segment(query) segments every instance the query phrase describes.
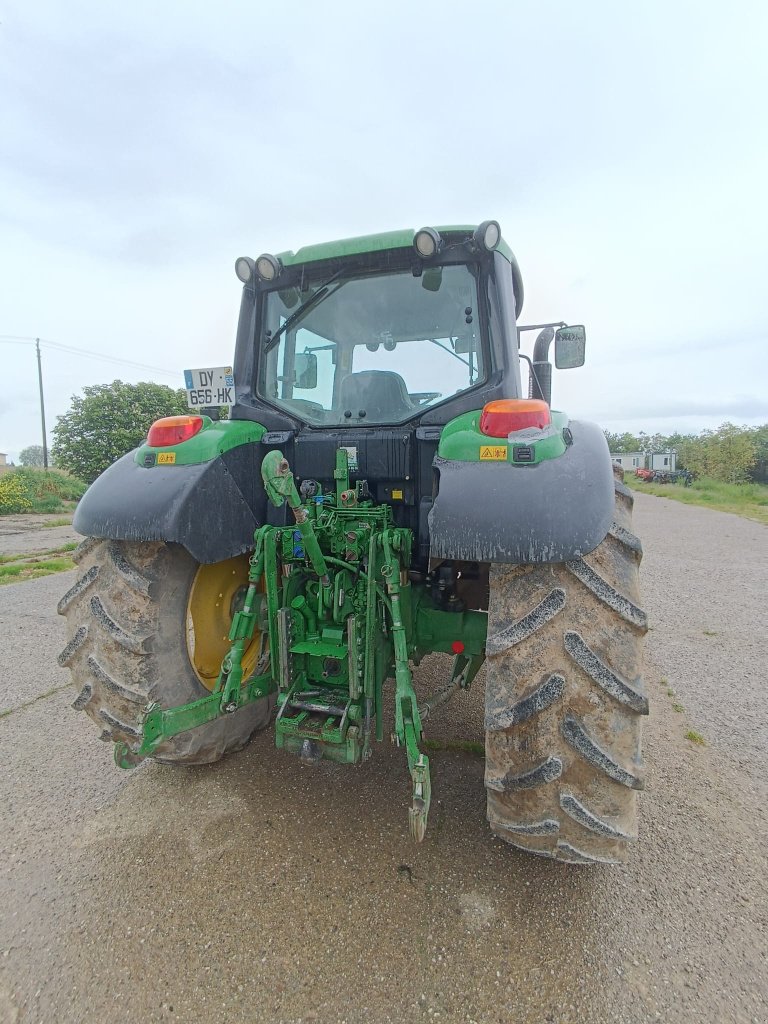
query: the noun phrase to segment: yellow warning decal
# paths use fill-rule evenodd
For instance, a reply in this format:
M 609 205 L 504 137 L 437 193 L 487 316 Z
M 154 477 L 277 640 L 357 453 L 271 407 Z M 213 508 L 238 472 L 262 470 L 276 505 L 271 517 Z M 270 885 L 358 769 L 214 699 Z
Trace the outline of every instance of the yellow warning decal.
M 503 461 L 507 460 L 508 446 L 481 446 L 480 451 L 480 460 L 484 460 Z
M 157 457 L 157 464 L 175 464 L 176 460 L 176 452 L 167 452 L 165 453 L 159 453 Z
M 399 489 L 392 489 L 392 500 L 403 500 L 403 491 Z

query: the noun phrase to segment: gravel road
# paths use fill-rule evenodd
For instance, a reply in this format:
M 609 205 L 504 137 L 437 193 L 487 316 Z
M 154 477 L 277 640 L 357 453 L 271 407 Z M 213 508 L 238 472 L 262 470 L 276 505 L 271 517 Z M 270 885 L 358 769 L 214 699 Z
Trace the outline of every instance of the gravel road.
M 89 719 L 69 709 L 75 693 L 54 660 L 64 636 L 54 603 L 76 577 L 70 573 L 0 588 L 0 712 L 0 752 L 0 1022 L 305 1022 L 361 1024 L 401 1022 L 574 1024 L 653 1021 L 762 1023 L 768 1020 L 766 636 L 763 614 L 768 538 L 765 527 L 736 517 L 639 494 L 635 523 L 645 542 L 644 589 L 653 627 L 647 644 L 647 682 L 653 702 L 646 735 L 647 789 L 641 796 L 641 840 L 625 868 L 583 869 L 528 857 L 491 838 L 484 820 L 483 763 L 478 756 L 433 750 L 433 810 L 426 842 L 416 848 L 407 837 L 408 784 L 402 753 L 383 744 L 361 770 L 323 764 L 312 770 L 273 750 L 269 734 L 215 767 L 183 769 L 150 764 L 120 773 Z M 433 738 L 481 739 L 481 677 L 471 695 L 452 704 L 429 731 Z M 419 685 L 433 685 L 442 664 L 419 669 Z M 685 739 L 688 729 L 704 734 L 704 747 Z

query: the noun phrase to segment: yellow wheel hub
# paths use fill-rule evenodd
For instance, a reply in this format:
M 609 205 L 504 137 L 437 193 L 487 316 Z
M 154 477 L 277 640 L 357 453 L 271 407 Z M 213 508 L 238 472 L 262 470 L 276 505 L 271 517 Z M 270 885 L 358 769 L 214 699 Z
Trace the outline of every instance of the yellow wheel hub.
M 192 583 L 187 609 L 187 646 L 190 662 L 199 680 L 206 689 L 213 690 L 217 680 L 223 658 L 230 648 L 229 632 L 234 612 L 241 608 L 248 582 L 249 561 L 247 554 L 216 563 L 200 565 Z M 243 681 L 255 671 L 261 649 L 261 633 L 257 630 L 242 656 Z

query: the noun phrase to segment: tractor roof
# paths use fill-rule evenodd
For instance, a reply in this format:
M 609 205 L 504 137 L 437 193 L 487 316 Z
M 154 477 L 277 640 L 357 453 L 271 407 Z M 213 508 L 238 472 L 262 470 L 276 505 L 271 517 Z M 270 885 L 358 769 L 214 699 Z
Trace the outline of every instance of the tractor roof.
M 289 266 L 365 253 L 412 247 L 415 232 L 413 228 L 398 230 L 305 246 L 295 252 L 291 250 L 277 254 L 284 266 Z M 436 230 L 442 235 L 454 241 L 471 236 L 477 225 L 453 225 L 451 226 L 436 226 Z M 497 248 L 510 262 L 514 262 L 514 257 L 510 248 L 502 238 Z

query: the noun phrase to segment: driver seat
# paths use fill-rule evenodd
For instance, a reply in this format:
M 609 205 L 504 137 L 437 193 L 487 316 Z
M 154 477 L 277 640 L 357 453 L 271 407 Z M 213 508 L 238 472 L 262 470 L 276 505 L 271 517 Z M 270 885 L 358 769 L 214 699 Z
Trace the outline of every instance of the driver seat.
M 382 370 L 367 370 L 350 374 L 342 380 L 339 393 L 339 401 L 342 411 L 350 411 L 356 416 L 359 410 L 364 410 L 367 416 L 378 421 L 399 420 L 408 415 L 415 409 L 410 399 L 404 379 L 397 372 Z

